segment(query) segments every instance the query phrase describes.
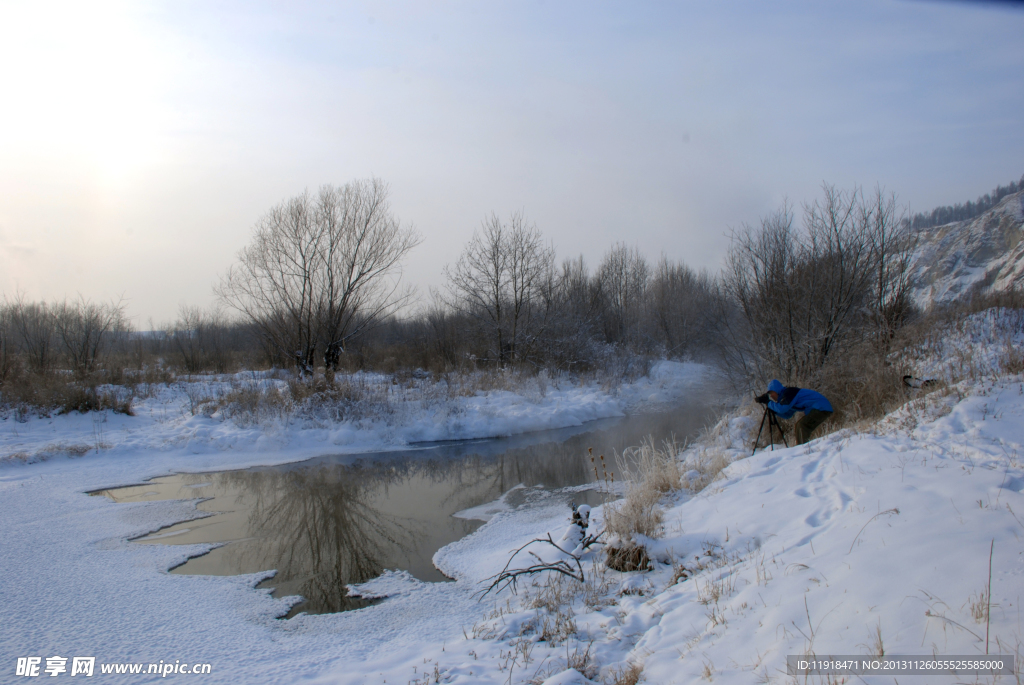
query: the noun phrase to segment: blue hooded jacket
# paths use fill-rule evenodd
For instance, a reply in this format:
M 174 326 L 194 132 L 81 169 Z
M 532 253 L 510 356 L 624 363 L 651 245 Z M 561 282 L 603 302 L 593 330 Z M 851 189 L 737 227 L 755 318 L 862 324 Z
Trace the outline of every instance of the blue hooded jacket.
M 768 386 L 768 391 L 779 393 L 779 402 L 770 401 L 767 406 L 781 418 L 786 419 L 791 418 L 796 411 L 807 412 L 813 409 L 828 412 L 834 412 L 833 407 L 825 397 L 816 391 L 805 389 L 784 387 L 779 380 L 773 379 Z

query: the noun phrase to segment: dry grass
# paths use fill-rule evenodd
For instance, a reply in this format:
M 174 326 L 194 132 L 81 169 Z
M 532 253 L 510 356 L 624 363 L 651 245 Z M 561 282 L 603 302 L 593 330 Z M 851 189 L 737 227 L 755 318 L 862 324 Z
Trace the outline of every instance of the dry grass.
M 109 444 L 97 438 L 95 443 L 74 443 L 62 442 L 49 444 L 32 454 L 21 451 L 0 456 L 0 462 L 9 461 L 13 462 L 34 463 L 44 461 L 54 457 L 63 456 L 74 458 L 81 457 L 94 450 L 98 451 L 111 448 Z
M 595 678 L 599 672 L 599 667 L 591 651 L 593 642 L 589 642 L 582 651 L 578 643 L 571 653 L 567 644 L 566 649 L 566 664 L 567 668 L 574 669 L 586 678 L 591 679 Z
M 642 664 L 636 663 L 631 663 L 629 665 L 612 670 L 609 674 L 611 680 L 607 680 L 608 685 L 635 685 L 644 681 L 643 668 Z
M 233 420 L 240 426 L 255 426 L 270 420 L 286 420 L 294 410 L 294 403 L 290 395 L 282 390 L 276 383 L 255 378 L 244 381 L 232 381 L 232 388 L 218 402 L 222 415 Z
M 639 484 L 646 489 L 662 494 L 680 489 L 680 474 L 677 456 L 682 448 L 673 440 L 665 441 L 661 450 L 655 447 L 652 440 L 646 438 L 640 446 L 627 448 L 616 459 L 620 472 L 627 481 Z
M 709 681 L 709 682 L 713 680 L 714 672 L 714 664 L 710 660 L 706 660 L 703 662 L 702 675 L 702 679 Z
M 523 594 L 523 606 L 541 610 L 553 615 L 581 601 L 583 606 L 591 610 L 600 610 L 610 603 L 608 597 L 611 584 L 604 566 L 595 562 L 590 567 L 585 574 L 585 581 L 581 583 L 577 580 L 561 574 L 549 574 L 527 587 Z
M 619 503 L 605 506 L 605 529 L 612 540 L 618 540 L 625 544 L 619 546 L 624 560 L 630 559 L 636 553 L 629 550 L 635 534 L 656 539 L 662 535 L 663 512 L 659 503 L 664 494 L 680 488 L 681 478 L 677 456 L 681 448 L 673 441 L 666 441 L 660 450 L 649 440 L 645 440 L 640 446 L 629 448 L 615 458 L 618 470 L 626 482 L 626 497 Z
M 912 333 L 907 333 L 905 344 L 896 355 L 911 366 L 931 366 L 931 375 L 949 383 L 967 379 L 973 380 L 1009 373 L 1019 373 L 1024 367 L 1024 359 L 1019 342 L 1024 335 L 1024 309 L 1012 309 L 998 308 L 983 313 L 964 310 L 947 310 L 948 318 L 931 317 L 926 324 L 922 322 L 915 326 Z
M 972 594 L 967 603 L 969 606 L 969 614 L 977 624 L 986 624 L 989 620 L 990 602 L 985 588 L 975 594 Z
M 641 484 L 629 484 L 625 499 L 618 503 L 605 505 L 605 531 L 613 538 L 628 542 L 637 534 L 651 538 L 657 538 L 662 535 L 663 511 L 659 505 L 662 493 L 652 488 L 645 487 Z
M 192 413 L 200 412 L 209 416 L 217 412 L 243 426 L 254 426 L 271 421 L 289 420 L 293 417 L 316 421 L 339 422 L 393 413 L 390 381 L 338 375 L 333 378 L 319 374 L 311 379 L 300 379 L 285 373 L 285 380 L 262 377 L 254 372 L 251 378 L 232 379 L 230 390 L 217 396 L 204 385 L 182 386 L 187 395 Z
M 868 655 L 880 658 L 885 656 L 885 650 L 880 617 L 874 628 L 870 632 L 870 644 L 865 646 L 868 652 Z
M 33 413 L 46 417 L 56 414 L 65 414 L 75 411 L 83 413 L 108 410 L 127 415 L 133 415 L 133 405 L 139 393 L 139 386 L 134 383 L 123 385 L 113 385 L 105 382 L 104 374 L 98 373 L 78 380 L 70 374 L 54 372 L 44 373 L 20 372 L 9 377 L 0 388 L 0 412 L 11 411 L 16 418 L 24 418 Z
M 909 400 L 909 390 L 903 383 L 902 378 L 906 369 L 880 357 L 869 345 L 854 350 L 836 363 L 821 370 L 819 379 L 806 383 L 795 383 L 801 387 L 813 388 L 828 397 L 836 412 L 815 431 L 815 436 L 820 436 L 867 419 L 879 418 Z
M 687 489 L 693 492 L 701 491 L 717 478 L 720 473 L 731 463 L 729 449 L 719 445 L 699 445 L 687 456 L 686 469 L 682 482 Z
M 195 416 L 200 414 L 210 416 L 217 410 L 218 406 L 217 398 L 206 384 L 193 382 L 188 377 L 188 379 L 177 382 L 177 386 L 186 397 L 188 409 L 191 415 Z
M 651 566 L 650 559 L 644 546 L 633 543 L 624 543 L 620 541 L 609 545 L 606 551 L 605 565 L 613 570 L 625 573 L 627 572 L 649 570 Z

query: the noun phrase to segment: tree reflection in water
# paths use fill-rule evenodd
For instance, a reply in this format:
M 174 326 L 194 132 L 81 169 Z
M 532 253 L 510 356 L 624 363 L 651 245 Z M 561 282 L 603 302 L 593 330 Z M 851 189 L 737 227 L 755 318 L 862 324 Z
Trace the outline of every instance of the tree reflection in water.
M 226 512 L 207 519 L 179 524 L 144 542 L 180 544 L 232 540 L 229 544 L 177 567 L 175 573 L 241 574 L 277 569 L 275 577 L 264 584 L 274 587 L 276 596 L 300 595 L 306 599 L 296 610 L 312 613 L 335 612 L 367 606 L 368 601 L 350 596 L 347 585 L 366 581 L 389 569 L 404 569 L 424 581 L 445 581 L 430 560 L 437 549 L 474 531 L 482 522 L 451 517 L 456 512 L 496 500 L 517 485 L 542 486 L 543 490 L 517 491 L 512 505 L 528 496 L 586 500 L 580 493 L 549 494 L 554 490 L 595 481 L 587 455 L 588 446 L 609 457 L 649 435 L 662 440 L 676 431 L 692 435 L 712 414 L 689 409 L 681 421 L 679 413 L 623 422 L 609 430 L 594 430 L 554 441 L 512 447 L 508 442 L 455 443 L 429 449 L 368 455 L 352 464 L 350 456 L 324 457 L 297 464 L 209 474 L 183 474 L 159 481 L 170 490 L 158 498 L 210 496 L 200 507 L 211 512 Z M 180 489 L 170 487 L 176 478 Z
M 234 504 L 246 513 L 246 529 L 241 540 L 213 553 L 238 573 L 276 568 L 276 577 L 265 584 L 275 588 L 275 596 L 301 594 L 306 600 L 299 609 L 311 613 L 335 612 L 367 606 L 368 601 L 349 596 L 347 585 L 372 579 L 388 568 L 404 568 L 424 580 L 445 580 L 429 561 L 436 549 L 473 531 L 481 522 L 451 518 L 455 512 L 492 501 L 517 485 L 542 485 L 551 489 L 588 482 L 577 442 L 570 444 L 535 446 L 511 450 L 493 459 L 474 454 L 460 459 L 418 459 L 404 455 L 373 462 L 312 465 L 182 476 L 186 484 L 212 483 L 213 492 L 235 493 Z M 189 573 L 188 563 L 176 571 Z
M 368 602 L 348 596 L 347 584 L 374 578 L 385 569 L 387 560 L 408 555 L 416 546 L 416 533 L 421 524 L 414 520 L 390 514 L 375 505 L 373 493 L 401 476 L 395 470 L 376 465 L 368 469 L 325 466 L 310 469 L 237 471 L 218 474 L 214 483 L 224 489 L 239 492 L 236 503 L 246 508 L 249 539 L 226 550 L 240 569 L 277 569 L 277 577 L 270 583 L 277 588 L 276 594 L 300 594 L 306 599 L 302 610 L 318 613 L 341 611 L 365 606 Z

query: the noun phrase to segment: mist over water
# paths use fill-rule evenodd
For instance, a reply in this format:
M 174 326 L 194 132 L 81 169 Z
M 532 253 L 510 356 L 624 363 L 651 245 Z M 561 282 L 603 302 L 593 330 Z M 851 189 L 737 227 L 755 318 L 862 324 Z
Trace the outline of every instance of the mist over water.
M 375 578 L 386 569 L 403 569 L 424 581 L 441 582 L 447 580 L 431 563 L 438 548 L 474 532 L 484 521 L 453 517 L 458 512 L 494 501 L 518 486 L 527 486 L 506 498 L 505 507 L 527 506 L 538 498 L 601 504 L 603 493 L 561 490 L 598 481 L 587 454 L 590 447 L 620 479 L 614 456 L 644 440 L 683 440 L 692 437 L 718 413 L 694 399 L 670 411 L 595 421 L 583 426 L 505 438 L 416 445 L 406 450 L 355 455 L 328 455 L 298 463 L 215 473 L 181 474 L 155 479 L 145 484 L 101 492 L 115 502 L 207 498 L 197 506 L 210 517 L 179 523 L 136 541 L 143 544 L 228 543 L 178 566 L 171 572 L 187 574 L 233 575 L 276 570 L 276 575 L 261 586 L 273 587 L 275 596 L 301 595 L 305 600 L 290 612 L 325 613 L 359 608 L 371 602 L 348 595 L 348 585 Z

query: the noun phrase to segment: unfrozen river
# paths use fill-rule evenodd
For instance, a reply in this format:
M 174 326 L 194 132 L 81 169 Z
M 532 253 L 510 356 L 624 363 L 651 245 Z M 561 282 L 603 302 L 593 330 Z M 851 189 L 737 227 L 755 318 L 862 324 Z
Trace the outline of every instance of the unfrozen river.
M 198 509 L 209 514 L 206 518 L 179 523 L 137 540 L 141 544 L 217 543 L 222 545 L 175 568 L 172 573 L 233 575 L 277 569 L 276 577 L 264 582 L 278 596 L 300 595 L 305 599 L 288 614 L 337 612 L 364 606 L 369 602 L 348 595 L 347 585 L 372 579 L 386 569 L 404 569 L 423 581 L 447 580 L 432 564 L 432 556 L 441 547 L 475 531 L 484 521 L 454 515 L 474 508 L 472 515 L 486 517 L 492 503 L 505 495 L 501 506 L 512 508 L 551 497 L 595 505 L 604 502 L 604 493 L 579 487 L 605 477 L 598 458 L 598 478 L 587 455 L 591 447 L 596 458 L 603 454 L 609 471 L 619 480 L 614 454 L 647 438 L 659 444 L 673 437 L 680 442 L 694 435 L 717 414 L 716 410 L 692 400 L 666 412 L 595 421 L 582 426 L 505 438 L 416 445 L 406 450 L 352 455 L 330 455 L 286 465 L 202 474 L 183 473 L 151 480 L 144 484 L 98 492 L 117 502 L 203 498 Z

